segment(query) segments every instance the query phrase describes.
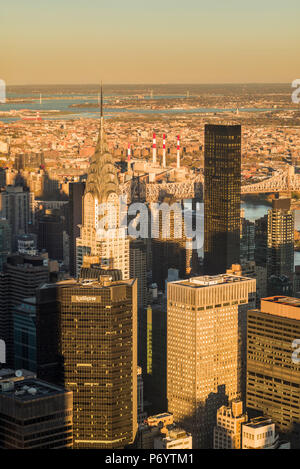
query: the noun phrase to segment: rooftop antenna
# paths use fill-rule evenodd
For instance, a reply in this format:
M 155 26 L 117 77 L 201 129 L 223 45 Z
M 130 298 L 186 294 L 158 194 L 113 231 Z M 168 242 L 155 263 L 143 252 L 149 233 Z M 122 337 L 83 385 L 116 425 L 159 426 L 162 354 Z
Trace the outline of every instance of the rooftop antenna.
M 100 118 L 103 119 L 103 95 L 102 84 L 102 80 L 101 82 L 101 89 L 100 104 Z
M 131 168 L 131 147 L 130 143 L 128 143 L 127 156 L 128 160 L 127 165 L 127 171 L 129 172 Z
M 103 95 L 102 82 L 101 80 L 100 107 L 100 127 L 98 139 L 96 147 L 96 152 L 98 151 L 101 153 L 108 150 L 108 149 L 105 137 L 103 118 Z

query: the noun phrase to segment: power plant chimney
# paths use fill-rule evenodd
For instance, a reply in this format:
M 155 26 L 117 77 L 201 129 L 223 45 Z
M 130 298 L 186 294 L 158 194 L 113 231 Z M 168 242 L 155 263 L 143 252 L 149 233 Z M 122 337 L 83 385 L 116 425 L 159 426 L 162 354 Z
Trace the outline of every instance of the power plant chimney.
M 165 138 L 166 140 L 166 136 L 167 135 L 163 134 L 163 165 L 162 163 L 164 169 L 166 166 L 166 143 Z
M 179 170 L 180 166 L 180 137 L 178 134 L 177 139 L 177 167 Z
M 156 136 L 154 132 L 153 135 L 153 164 L 156 164 Z
M 131 152 L 130 143 L 128 143 L 127 158 L 128 162 L 127 160 L 127 171 L 129 172 L 131 169 L 130 161 L 131 159 Z

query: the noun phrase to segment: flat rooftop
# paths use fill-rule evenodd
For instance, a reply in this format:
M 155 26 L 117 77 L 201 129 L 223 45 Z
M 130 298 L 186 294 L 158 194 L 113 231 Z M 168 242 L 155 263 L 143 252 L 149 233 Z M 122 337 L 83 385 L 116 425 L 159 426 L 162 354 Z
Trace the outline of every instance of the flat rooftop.
M 25 402 L 46 397 L 53 396 L 59 394 L 63 394 L 67 391 L 64 388 L 48 383 L 38 379 L 33 378 L 31 379 L 26 379 L 18 381 L 11 381 L 11 386 L 7 386 L 7 390 L 0 390 L 0 396 L 4 396 L 16 400 Z M 8 379 L 5 383 L 9 383 Z
M 279 316 L 291 319 L 300 320 L 300 299 L 291 297 L 283 296 L 272 296 L 274 297 L 261 298 L 261 312 L 267 313 L 272 315 Z
M 204 276 L 194 277 L 184 280 L 180 280 L 170 283 L 174 284 L 191 287 L 192 288 L 201 288 L 209 286 L 230 284 L 252 280 L 247 277 L 240 276 L 228 274 L 218 274 L 220 275 L 210 276 L 206 275 Z
M 33 372 L 28 370 L 22 369 L 18 370 L 18 371 L 8 368 L 1 368 L 0 371 L 0 383 L 2 379 L 3 380 L 6 380 L 15 378 L 25 380 L 23 379 L 30 378 L 35 378 L 36 376 L 37 375 Z
M 272 420 L 272 419 L 264 417 L 257 417 L 246 423 L 242 426 L 245 426 L 256 429 L 259 428 L 263 427 L 267 425 L 271 425 L 273 423 Z

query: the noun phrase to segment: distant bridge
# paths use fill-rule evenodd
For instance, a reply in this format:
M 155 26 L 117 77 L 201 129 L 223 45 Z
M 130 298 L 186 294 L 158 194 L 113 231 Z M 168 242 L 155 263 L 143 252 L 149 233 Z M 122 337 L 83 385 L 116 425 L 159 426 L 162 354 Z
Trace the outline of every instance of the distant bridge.
M 265 193 L 270 192 L 293 191 L 300 191 L 300 175 L 294 173 L 294 166 L 289 166 L 284 170 L 278 171 L 272 176 L 254 184 L 244 185 L 242 187 L 241 193 L 246 194 Z
M 139 179 L 135 178 L 122 185 L 122 193 L 127 195 L 127 202 L 138 201 L 157 202 L 162 195 L 167 193 L 173 195 L 176 200 L 190 199 L 196 197 L 202 198 L 203 194 L 204 176 L 200 173 L 192 179 L 179 182 L 175 182 L 147 183 L 145 177 Z M 300 191 L 300 175 L 295 174 L 293 166 L 289 166 L 284 170 L 278 171 L 272 176 L 254 184 L 242 185 L 241 190 L 241 194 L 253 194 L 289 191 Z

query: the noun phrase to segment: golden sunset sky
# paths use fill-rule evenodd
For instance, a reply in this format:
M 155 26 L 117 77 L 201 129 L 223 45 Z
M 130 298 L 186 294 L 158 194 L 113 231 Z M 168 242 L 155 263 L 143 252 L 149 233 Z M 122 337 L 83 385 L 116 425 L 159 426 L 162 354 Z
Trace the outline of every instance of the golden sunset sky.
M 300 77 L 300 29 L 299 25 L 300 11 L 300 0 L 179 0 L 27 0 L 0 0 L 0 77 L 10 84 L 72 84 L 98 83 L 101 79 L 106 83 L 196 83 L 289 82 Z

